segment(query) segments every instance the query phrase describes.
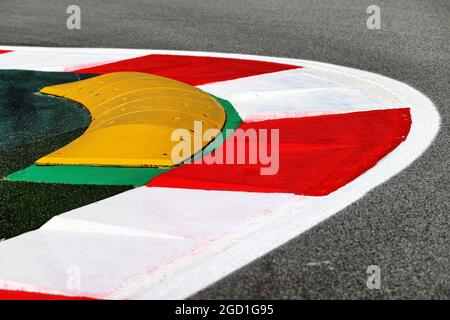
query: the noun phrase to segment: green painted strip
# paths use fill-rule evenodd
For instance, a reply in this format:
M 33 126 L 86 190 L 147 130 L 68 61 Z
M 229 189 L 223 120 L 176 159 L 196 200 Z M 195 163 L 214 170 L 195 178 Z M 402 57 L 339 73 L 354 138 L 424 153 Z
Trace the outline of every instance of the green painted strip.
M 138 168 L 116 167 L 78 166 L 62 165 L 64 166 L 41 166 L 33 165 L 23 170 L 15 172 L 7 176 L 4 180 L 46 183 L 77 184 L 104 185 L 121 185 L 142 186 L 158 175 L 170 170 L 170 168 Z M 227 116 L 226 122 L 222 131 L 223 138 L 226 139 L 226 129 L 236 129 L 242 121 L 238 114 L 230 102 L 214 96 L 225 109 Z M 215 140 L 205 148 L 203 153 L 205 154 L 210 152 L 219 146 L 219 142 Z M 202 153 L 198 153 L 193 157 L 199 157 Z
M 156 176 L 169 170 L 161 168 L 134 168 L 112 167 L 73 166 L 41 166 L 33 165 L 23 170 L 18 171 L 6 177 L 5 180 L 14 181 L 24 181 L 31 182 L 52 183 L 75 184 L 110 185 L 143 185 Z

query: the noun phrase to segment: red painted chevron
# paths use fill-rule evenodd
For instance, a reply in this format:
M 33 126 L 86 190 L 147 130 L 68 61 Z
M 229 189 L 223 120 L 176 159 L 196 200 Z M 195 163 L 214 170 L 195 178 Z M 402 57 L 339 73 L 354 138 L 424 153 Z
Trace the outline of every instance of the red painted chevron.
M 172 55 L 154 54 L 115 62 L 88 68 L 79 69 L 72 72 L 83 73 L 102 74 L 114 72 L 126 71 L 145 72 L 171 78 L 192 85 L 197 85 L 246 77 L 286 70 L 301 68 L 302 67 L 285 64 L 262 61 L 214 57 L 202 56 Z
M 311 196 L 327 195 L 348 183 L 369 169 L 406 139 L 411 125 L 410 109 L 381 110 L 343 114 L 272 120 L 241 124 L 241 129 L 279 129 L 279 172 L 274 175 L 260 175 L 261 164 L 246 164 L 242 165 L 232 164 L 186 164 L 157 177 L 148 183 L 148 186 L 171 187 L 217 190 L 269 192 L 286 192 Z M 226 146 L 235 135 L 231 135 L 218 150 L 226 155 Z M 247 155 L 251 144 L 247 141 L 245 148 Z

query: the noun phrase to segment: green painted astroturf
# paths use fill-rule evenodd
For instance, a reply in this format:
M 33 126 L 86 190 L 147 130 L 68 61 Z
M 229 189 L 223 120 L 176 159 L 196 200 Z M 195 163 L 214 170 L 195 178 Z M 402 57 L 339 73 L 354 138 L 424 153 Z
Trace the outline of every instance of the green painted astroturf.
M 12 173 L 3 179 L 10 181 L 22 181 L 46 183 L 81 184 L 108 185 L 121 185 L 142 186 L 158 175 L 168 171 L 171 168 L 140 168 L 118 167 L 85 166 L 75 165 L 43 166 L 34 164 L 22 170 Z M 227 133 L 227 129 L 235 129 L 241 124 L 242 120 L 231 104 L 226 100 L 213 96 L 222 106 L 225 110 L 226 114 L 226 121 L 222 133 L 222 139 L 225 140 Z M 214 140 L 209 144 L 200 152 L 194 155 L 191 159 L 196 159 L 212 151 L 220 145 L 220 140 Z

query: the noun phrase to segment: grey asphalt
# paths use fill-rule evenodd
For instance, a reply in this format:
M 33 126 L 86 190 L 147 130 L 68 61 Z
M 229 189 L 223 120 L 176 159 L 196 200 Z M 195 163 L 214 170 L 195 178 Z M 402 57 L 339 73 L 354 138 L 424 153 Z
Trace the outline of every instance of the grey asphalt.
M 442 125 L 439 135 L 427 152 L 407 169 L 338 214 L 266 255 L 198 293 L 192 298 L 293 298 L 297 299 L 398 298 L 450 298 L 450 98 L 449 91 L 450 69 L 450 1 L 412 0 L 382 1 L 378 0 L 332 1 L 235 0 L 83 1 L 77 0 L 31 1 L 1 0 L 0 5 L 0 45 L 19 45 L 146 48 L 235 52 L 316 60 L 376 72 L 404 82 L 420 90 L 434 101 L 442 117 Z M 71 4 L 81 5 L 82 30 L 71 31 L 65 27 L 66 7 Z M 381 6 L 382 30 L 368 30 L 366 26 L 366 8 L 372 4 Z M 365 286 L 369 264 L 381 267 L 381 290 L 370 290 Z

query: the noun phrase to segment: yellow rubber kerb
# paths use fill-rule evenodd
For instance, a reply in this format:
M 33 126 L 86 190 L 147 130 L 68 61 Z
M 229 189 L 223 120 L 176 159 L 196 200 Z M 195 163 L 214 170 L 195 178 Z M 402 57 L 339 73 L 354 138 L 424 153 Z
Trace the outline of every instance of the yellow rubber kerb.
M 226 115 L 222 106 L 208 94 L 194 87 L 163 77 L 137 72 L 118 72 L 99 76 L 85 80 L 43 88 L 40 92 L 67 98 L 80 103 L 88 109 L 92 118 L 91 124 L 82 136 L 60 149 L 38 160 L 37 165 L 78 165 L 144 167 L 160 167 L 177 165 L 171 159 L 171 150 L 178 142 L 170 140 L 174 129 L 186 129 L 194 136 L 194 121 L 202 121 L 202 130 L 213 129 L 222 129 L 225 123 Z M 203 141 L 200 149 L 192 145 L 193 155 L 208 143 Z

